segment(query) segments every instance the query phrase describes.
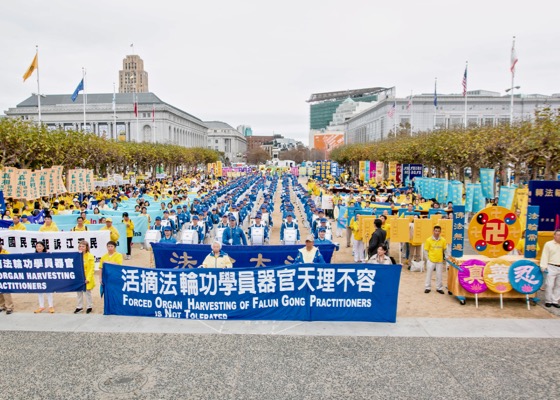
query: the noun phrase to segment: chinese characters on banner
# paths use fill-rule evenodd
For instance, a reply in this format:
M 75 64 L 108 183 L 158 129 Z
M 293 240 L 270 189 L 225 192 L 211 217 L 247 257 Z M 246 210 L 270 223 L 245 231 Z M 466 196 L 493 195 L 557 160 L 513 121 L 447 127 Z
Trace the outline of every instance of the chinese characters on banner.
M 545 231 L 553 231 L 560 228 L 560 181 L 529 181 L 529 204 L 532 206 L 540 206 L 539 217 L 538 230 L 542 232 Z
M 48 252 L 70 252 L 77 251 L 79 241 L 86 240 L 90 245 L 90 251 L 97 259 L 106 253 L 106 247 L 107 243 L 110 239 L 110 232 L 105 230 L 74 232 L 48 232 L 28 231 L 0 230 L 0 242 L 4 248 L 11 254 L 18 253 L 34 253 L 36 241 L 43 241 Z
M 452 230 L 451 253 L 452 257 L 459 258 L 463 256 L 464 250 L 464 241 L 465 219 L 465 208 L 463 205 L 453 206 L 453 221 L 452 219 L 453 226 Z
M 85 280 L 82 254 L 75 252 L 69 253 L 58 253 L 52 254 L 46 253 L 16 254 L 0 255 L 0 292 L 7 293 L 41 293 L 85 291 Z
M 380 161 L 377 161 L 375 171 L 376 171 L 375 180 L 379 183 L 383 181 L 384 177 L 384 162 Z
M 542 271 L 538 265 L 528 260 L 518 260 L 512 264 L 509 270 L 509 280 L 514 290 L 524 294 L 532 294 L 539 290 L 543 283 L 544 279 Z
M 77 193 L 90 192 L 95 190 L 94 183 L 93 174 L 93 170 L 87 169 L 71 169 L 67 171 L 67 176 L 66 185 L 69 193 Z
M 393 265 L 353 264 L 306 264 L 254 269 L 194 269 L 190 270 L 154 269 L 106 264 L 103 269 L 103 281 L 105 286 L 104 313 L 108 315 L 123 315 L 204 320 L 219 319 L 270 320 L 339 321 L 395 322 L 401 267 Z
M 33 200 L 45 196 L 50 196 L 54 194 L 65 193 L 66 189 L 62 181 L 62 166 L 57 166 L 47 169 L 32 171 L 28 169 L 19 169 L 11 167 L 5 167 L 2 171 L 2 178 L 1 182 L 3 187 L 4 195 L 7 199 L 9 197 L 20 199 Z
M 469 259 L 471 260 L 467 260 L 460 265 L 461 270 L 458 273 L 458 279 L 461 286 L 467 291 L 471 293 L 476 294 L 481 293 L 487 290 L 487 286 L 484 280 L 484 268 L 486 264 L 484 261 L 473 259 Z
M 527 206 L 527 220 L 525 234 L 525 239 L 524 256 L 527 258 L 537 258 L 538 227 L 539 219 L 539 214 L 540 206 Z
M 509 261 L 502 259 L 489 260 L 484 269 L 484 281 L 489 289 L 493 292 L 501 294 L 506 293 L 512 290 L 512 286 L 509 279 L 509 271 L 511 264 Z

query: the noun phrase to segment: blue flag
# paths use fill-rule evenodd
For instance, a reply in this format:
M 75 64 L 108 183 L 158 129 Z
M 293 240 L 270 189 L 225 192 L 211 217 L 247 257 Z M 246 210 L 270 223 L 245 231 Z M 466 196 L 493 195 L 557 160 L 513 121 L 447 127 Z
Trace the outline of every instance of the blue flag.
M 83 90 L 84 90 L 84 80 L 82 79 L 76 88 L 74 92 L 71 97 L 72 101 L 75 102 L 78 96 L 78 93 Z

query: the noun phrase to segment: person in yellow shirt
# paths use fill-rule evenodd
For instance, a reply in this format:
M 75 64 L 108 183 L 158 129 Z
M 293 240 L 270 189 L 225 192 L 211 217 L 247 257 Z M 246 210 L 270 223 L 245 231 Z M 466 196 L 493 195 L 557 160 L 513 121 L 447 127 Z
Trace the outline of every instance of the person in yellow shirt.
M 0 312 L 5 311 L 6 311 L 7 316 L 13 313 L 13 309 L 14 307 L 12 297 L 10 293 L 0 293 Z M 0 254 L 9 254 L 9 252 L 4 249 L 3 248 L 1 243 L 0 246 Z
M 116 251 L 117 243 L 114 241 L 108 241 L 107 244 L 107 253 L 102 256 L 100 260 L 99 268 L 101 272 L 104 264 L 105 263 L 109 263 L 122 265 L 123 261 L 122 255 Z M 101 274 L 101 284 L 102 282 L 102 272 Z
M 84 218 L 82 216 L 78 216 L 80 217 L 77 217 L 77 225 L 70 230 L 74 231 L 88 231 L 88 229 L 84 222 Z
M 361 232 L 359 228 L 359 219 L 360 215 L 355 213 L 355 216 L 351 218 L 349 225 L 350 230 L 351 229 L 353 237 L 352 239 L 353 249 L 354 262 L 365 262 L 365 253 L 363 239 Z
M 13 216 L 13 222 L 8 229 L 10 230 L 14 230 L 25 231 L 26 229 L 25 225 L 21 222 L 20 223 L 20 218 L 15 213 Z
M 112 218 L 110 217 L 105 219 L 106 226 L 100 229 L 101 231 L 106 230 L 110 231 L 110 237 L 111 241 L 116 242 L 117 242 L 120 236 L 117 229 L 112 225 Z
M 441 226 L 435 225 L 433 231 L 433 236 L 427 239 L 424 245 L 424 251 L 427 261 L 427 273 L 425 283 L 425 293 L 430 293 L 431 289 L 431 283 L 432 273 L 435 267 L 436 273 L 436 291 L 441 294 L 444 294 L 442 276 L 444 265 L 444 261 L 447 244 L 445 239 L 441 235 Z
M 95 286 L 94 271 L 95 273 L 95 258 L 90 251 L 89 243 L 83 239 L 78 246 L 78 250 L 83 256 L 86 290 L 85 292 L 77 292 L 77 306 L 73 314 L 81 313 L 83 310 L 83 305 L 84 293 L 86 300 L 86 313 L 91 313 L 93 307 L 92 290 Z
M 48 215 L 44 217 L 44 223 L 39 230 L 41 232 L 55 232 L 59 231 L 59 230 L 56 224 L 52 221 L 52 216 Z
M 122 221 L 125 225 L 126 226 L 127 238 L 127 251 L 126 258 L 128 261 L 131 257 L 131 254 L 132 242 L 134 234 L 134 224 L 132 220 L 130 218 L 128 213 L 124 212 L 122 215 L 123 219 Z
M 520 239 L 519 240 L 515 247 L 515 249 L 517 253 L 517 255 L 522 255 L 524 254 L 525 244 L 525 240 L 526 230 L 523 230 L 522 234 L 522 238 Z M 540 250 L 540 247 L 537 242 L 537 254 Z

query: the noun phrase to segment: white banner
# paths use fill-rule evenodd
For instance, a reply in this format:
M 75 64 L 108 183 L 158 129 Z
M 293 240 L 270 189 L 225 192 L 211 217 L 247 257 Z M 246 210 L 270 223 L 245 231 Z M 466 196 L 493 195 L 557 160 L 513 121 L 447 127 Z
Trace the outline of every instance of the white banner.
M 97 262 L 107 251 L 107 242 L 110 241 L 110 232 L 98 230 L 96 231 L 70 232 L 44 232 L 30 231 L 0 230 L 0 242 L 5 250 L 11 254 L 30 253 L 36 252 L 34 246 L 37 241 L 44 241 L 48 252 L 73 252 L 78 251 L 78 245 L 81 240 L 86 240 L 90 245 L 90 251 L 95 256 Z

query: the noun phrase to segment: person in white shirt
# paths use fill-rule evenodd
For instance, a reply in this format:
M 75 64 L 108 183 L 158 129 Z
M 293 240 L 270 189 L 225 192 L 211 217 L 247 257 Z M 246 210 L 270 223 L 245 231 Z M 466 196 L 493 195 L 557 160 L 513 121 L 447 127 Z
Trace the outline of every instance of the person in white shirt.
M 543 272 L 547 271 L 545 295 L 545 306 L 549 308 L 551 307 L 560 308 L 560 232 L 560 228 L 554 231 L 553 240 L 546 243 L 543 249 L 540 262 L 540 267 Z
M 382 245 L 377 248 L 377 253 L 374 255 L 369 259 L 368 259 L 367 263 L 372 264 L 392 265 L 393 264 L 391 259 L 387 254 L 387 248 L 385 244 Z

